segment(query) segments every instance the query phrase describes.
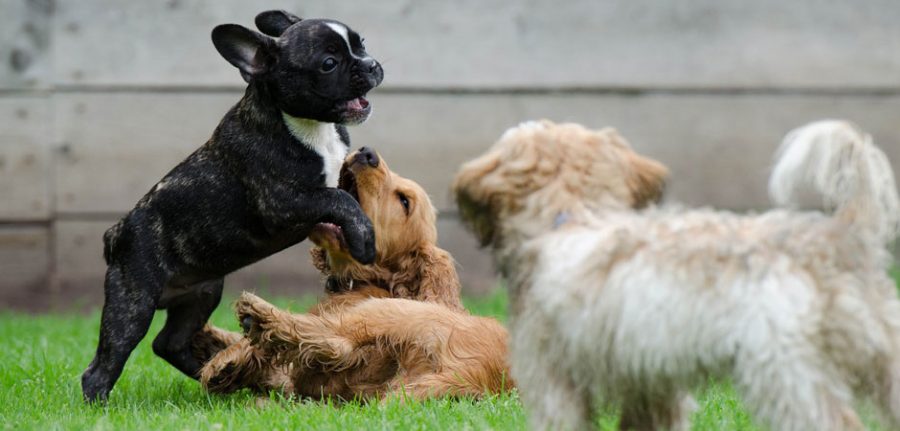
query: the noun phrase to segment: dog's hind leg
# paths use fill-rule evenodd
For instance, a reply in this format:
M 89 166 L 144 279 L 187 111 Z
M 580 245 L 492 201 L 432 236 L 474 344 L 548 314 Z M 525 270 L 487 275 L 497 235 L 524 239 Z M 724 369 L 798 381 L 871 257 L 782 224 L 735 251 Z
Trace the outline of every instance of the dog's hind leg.
M 891 425 L 887 429 L 900 429 L 900 363 L 899 358 L 895 358 L 892 363 L 886 363 L 882 365 L 883 371 L 877 374 L 880 381 L 876 383 L 875 395 L 872 399 L 876 402 L 881 414 L 879 418 Z
M 403 399 L 408 398 L 416 400 L 424 400 L 430 398 L 438 398 L 451 397 L 456 398 L 467 397 L 475 399 L 479 398 L 488 391 L 484 388 L 478 387 L 473 383 L 466 380 L 452 371 L 431 373 L 415 376 L 398 376 L 389 384 L 390 390 L 384 394 L 384 399 Z
M 530 427 L 538 431 L 559 430 L 571 431 L 593 429 L 593 403 L 588 382 L 576 382 L 566 367 L 557 362 L 559 358 L 548 354 L 548 340 L 533 336 L 545 329 L 535 329 L 548 326 L 544 320 L 534 317 L 530 319 L 523 319 L 514 326 L 511 335 L 511 357 L 515 359 L 512 363 L 511 373 L 517 384 L 522 401 L 529 413 Z
M 795 431 L 815 430 L 820 431 L 831 431 L 864 430 L 865 428 L 851 405 L 852 395 L 850 388 L 845 387 L 841 379 L 826 372 L 827 365 L 816 362 L 820 358 L 814 354 L 814 348 L 801 346 L 800 342 L 793 340 L 793 354 L 787 355 L 782 352 L 754 352 L 754 358 L 739 359 L 738 373 L 735 377 L 736 385 L 754 416 L 774 430 Z
M 242 334 L 225 330 L 212 325 L 206 324 L 200 331 L 196 332 L 192 338 L 191 347 L 192 354 L 197 361 L 201 364 L 205 364 L 219 352 L 238 342 L 244 338 Z
M 239 341 L 220 351 L 205 364 L 200 373 L 200 381 L 208 391 L 218 393 L 229 393 L 245 388 L 249 388 L 260 391 L 264 391 L 273 388 L 266 386 L 273 372 L 272 366 L 260 351 L 250 344 L 250 340 L 242 337 Z
M 690 429 L 690 416 L 698 405 L 689 394 L 681 393 L 674 389 L 667 390 L 660 388 L 654 388 L 638 393 L 626 395 L 622 405 L 622 413 L 619 425 L 620 430 L 634 430 L 638 431 L 653 430 L 686 431 Z
M 153 342 L 153 349 L 155 353 L 185 374 L 193 378 L 199 378 L 199 373 L 202 363 L 197 360 L 192 351 L 192 342 L 197 332 L 202 330 L 209 317 L 221 300 L 223 285 L 223 279 L 219 279 L 203 282 L 191 287 L 192 293 L 190 299 L 168 307 L 166 323 Z
M 279 309 L 271 304 L 252 294 L 244 292 L 234 306 L 245 332 L 254 345 L 275 356 L 278 363 L 296 362 L 304 366 L 315 364 L 324 365 L 332 371 L 337 371 L 342 360 L 354 350 L 352 341 L 340 335 L 327 319 L 311 314 L 293 314 Z
M 151 274 L 138 274 L 140 270 L 124 271 L 122 267 L 117 265 L 110 265 L 106 273 L 105 288 L 105 301 L 102 312 L 100 327 L 100 335 L 96 355 L 82 376 L 82 385 L 83 395 L 86 401 L 106 400 L 113 386 L 118 379 L 130 354 L 140 341 L 145 336 L 153 317 L 162 287 L 162 279 Z
M 568 377 L 559 375 L 558 370 L 548 367 L 539 371 L 534 369 L 531 375 L 524 380 L 517 377 L 523 402 L 530 410 L 531 427 L 536 430 L 544 431 L 549 430 L 561 430 L 572 431 L 594 429 L 592 422 L 594 418 L 591 399 L 585 388 L 580 388 Z

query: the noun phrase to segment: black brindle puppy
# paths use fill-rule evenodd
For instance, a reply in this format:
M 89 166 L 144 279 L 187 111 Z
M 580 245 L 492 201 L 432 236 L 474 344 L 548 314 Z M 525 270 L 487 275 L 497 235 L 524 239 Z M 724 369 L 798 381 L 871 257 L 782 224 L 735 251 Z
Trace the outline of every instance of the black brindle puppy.
M 201 365 L 190 353 L 190 341 L 220 301 L 225 275 L 304 240 L 314 225 L 324 221 L 341 226 L 352 256 L 361 263 L 371 263 L 375 256 L 373 225 L 350 194 L 335 188 L 340 167 L 350 145 L 345 125 L 362 123 L 372 110 L 363 96 L 383 80 L 382 66 L 365 52 L 361 37 L 345 25 L 331 20 L 302 20 L 283 11 L 267 11 L 256 17 L 257 26 L 265 35 L 234 24 L 217 26 L 212 33 L 213 44 L 222 56 L 239 70 L 248 84 L 244 97 L 225 115 L 209 141 L 172 170 L 139 201 L 133 210 L 104 234 L 104 256 L 108 265 L 99 341 L 96 355 L 82 376 L 83 395 L 87 401 L 106 400 L 132 350 L 146 334 L 155 309 L 167 309 L 167 322 L 153 343 L 154 352 L 187 375 L 195 378 Z

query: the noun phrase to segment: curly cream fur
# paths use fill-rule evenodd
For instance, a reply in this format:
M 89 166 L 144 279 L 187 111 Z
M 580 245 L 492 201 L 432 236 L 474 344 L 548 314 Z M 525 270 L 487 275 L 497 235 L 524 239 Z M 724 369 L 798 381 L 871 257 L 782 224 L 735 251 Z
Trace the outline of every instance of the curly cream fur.
M 852 123 L 836 120 L 825 120 L 812 123 L 791 131 L 785 138 L 776 155 L 777 161 L 773 169 L 769 184 L 770 197 L 779 206 L 830 211 L 840 210 L 837 215 L 859 232 L 872 235 L 886 243 L 892 241 L 900 230 L 900 203 L 891 166 L 886 156 L 872 141 L 871 136 L 862 132 Z
M 613 129 L 591 131 L 580 126 L 542 121 L 510 129 L 486 154 L 462 166 L 453 184 L 463 219 L 492 251 L 510 289 L 512 372 L 535 429 L 588 429 L 594 422 L 591 407 L 597 402 L 621 407 L 621 429 L 687 429 L 693 402 L 688 391 L 712 378 L 731 378 L 755 418 L 777 430 L 832 430 L 863 429 L 851 403 L 855 397 L 871 397 L 895 426 L 900 426 L 900 302 L 893 282 L 885 272 L 889 258 L 881 239 L 860 233 L 854 218 L 780 210 L 748 216 L 706 209 L 640 208 L 659 196 L 666 172 L 660 164 L 635 153 Z M 859 199 L 836 199 L 837 213 L 851 213 Z M 895 185 L 882 183 L 866 191 L 879 195 Z

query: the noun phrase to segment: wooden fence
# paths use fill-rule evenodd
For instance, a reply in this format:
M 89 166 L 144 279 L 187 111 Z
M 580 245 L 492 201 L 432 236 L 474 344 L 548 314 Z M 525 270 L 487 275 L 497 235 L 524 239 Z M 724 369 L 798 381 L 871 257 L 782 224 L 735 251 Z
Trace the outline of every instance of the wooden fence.
M 539 118 L 580 122 L 593 127 L 616 126 L 639 150 L 664 162 L 673 170 L 669 200 L 741 210 L 766 208 L 765 183 L 771 154 L 785 131 L 805 122 L 826 117 L 849 118 L 868 130 L 900 168 L 900 2 L 893 0 L 830 1 L 824 0 L 565 1 L 270 1 L 266 5 L 238 0 L 117 1 L 113 0 L 0 0 L 0 307 L 42 308 L 97 304 L 102 293 L 101 233 L 136 202 L 165 172 L 206 140 L 223 114 L 241 96 L 242 82 L 236 70 L 219 57 L 208 38 L 212 26 L 231 21 L 249 26 L 260 8 L 285 8 L 305 17 L 331 17 L 344 21 L 364 35 L 370 53 L 385 64 L 385 84 L 370 96 L 375 112 L 370 122 L 351 130 L 354 144 L 376 147 L 396 171 L 423 184 L 441 210 L 440 242 L 457 257 L 466 289 L 477 293 L 495 285 L 489 258 L 459 225 L 447 186 L 459 164 L 483 151 L 504 129 L 523 120 Z M 320 289 L 303 246 L 298 246 L 236 273 L 226 280 L 229 290 L 260 289 L 289 293 Z

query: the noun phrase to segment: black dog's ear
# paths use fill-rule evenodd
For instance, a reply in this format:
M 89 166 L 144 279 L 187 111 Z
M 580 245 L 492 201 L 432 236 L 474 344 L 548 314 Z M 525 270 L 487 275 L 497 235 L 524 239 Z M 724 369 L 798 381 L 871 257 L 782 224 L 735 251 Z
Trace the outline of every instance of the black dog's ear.
M 254 77 L 266 72 L 274 64 L 276 55 L 276 45 L 273 39 L 239 25 L 235 24 L 223 24 L 214 28 L 212 32 L 212 40 L 218 52 L 230 63 L 239 69 L 244 80 L 248 82 Z
M 258 29 L 263 33 L 270 36 L 275 37 L 281 36 L 286 29 L 292 25 L 301 21 L 301 18 L 286 11 L 282 10 L 269 10 L 258 14 L 255 18 L 255 23 Z

